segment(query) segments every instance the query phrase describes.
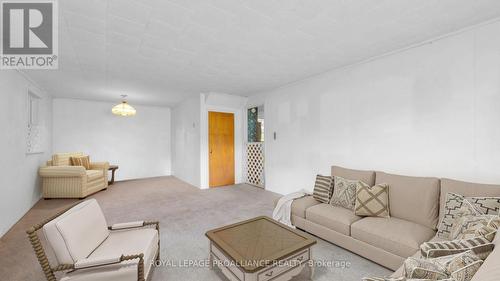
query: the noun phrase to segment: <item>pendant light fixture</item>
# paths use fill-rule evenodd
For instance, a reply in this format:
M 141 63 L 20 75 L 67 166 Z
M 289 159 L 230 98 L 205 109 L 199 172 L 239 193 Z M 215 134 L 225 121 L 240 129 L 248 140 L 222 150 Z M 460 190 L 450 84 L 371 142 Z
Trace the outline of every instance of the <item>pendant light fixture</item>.
M 122 99 L 122 101 L 120 104 L 116 105 L 112 108 L 112 113 L 116 115 L 123 116 L 132 116 L 136 115 L 136 109 L 129 105 L 126 100 L 127 95 L 121 95 Z

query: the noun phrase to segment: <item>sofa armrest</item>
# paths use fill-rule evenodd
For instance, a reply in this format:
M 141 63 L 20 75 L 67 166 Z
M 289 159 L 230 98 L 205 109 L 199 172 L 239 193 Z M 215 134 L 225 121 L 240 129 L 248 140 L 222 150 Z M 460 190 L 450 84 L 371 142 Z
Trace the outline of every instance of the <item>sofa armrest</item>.
M 86 175 L 86 171 L 84 167 L 80 166 L 44 166 L 46 167 L 41 167 L 39 170 L 39 175 L 42 177 L 82 177 Z
M 107 171 L 109 167 L 109 162 L 91 162 L 90 164 L 90 168 L 93 170 L 102 170 Z

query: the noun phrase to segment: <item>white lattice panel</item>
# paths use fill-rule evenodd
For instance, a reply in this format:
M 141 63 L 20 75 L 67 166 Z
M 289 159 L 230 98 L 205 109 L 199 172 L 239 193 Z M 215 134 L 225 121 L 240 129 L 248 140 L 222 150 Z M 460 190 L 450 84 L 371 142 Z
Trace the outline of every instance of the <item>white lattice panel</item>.
M 43 146 L 43 142 L 44 128 L 41 126 L 34 125 L 30 125 L 28 128 L 26 139 L 26 153 L 39 153 L 44 151 Z
M 247 183 L 259 186 L 264 187 L 265 182 L 264 177 L 264 142 L 257 142 L 255 143 L 248 143 L 246 152 L 247 156 L 247 161 L 246 173 Z

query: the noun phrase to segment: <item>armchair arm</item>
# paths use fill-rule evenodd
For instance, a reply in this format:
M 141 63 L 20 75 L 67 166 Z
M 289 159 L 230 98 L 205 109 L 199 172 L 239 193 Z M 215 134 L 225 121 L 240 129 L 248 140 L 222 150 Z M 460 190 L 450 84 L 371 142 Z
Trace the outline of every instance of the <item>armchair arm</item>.
M 135 221 L 133 222 L 119 223 L 108 226 L 108 229 L 111 230 L 117 230 L 126 229 L 143 227 L 150 226 L 155 226 L 156 230 L 160 231 L 159 230 L 159 222 L 157 221 Z
M 144 281 L 144 253 L 139 254 L 131 255 L 125 256 L 127 255 L 122 255 L 119 257 L 110 257 L 92 258 L 88 258 L 77 261 L 72 267 L 74 270 L 90 268 L 104 266 L 121 263 L 121 262 L 130 260 L 139 259 L 138 264 L 138 281 Z
M 90 164 L 90 168 L 94 170 L 103 170 L 107 171 L 109 167 L 109 162 L 91 162 Z
M 74 269 L 80 269 L 92 267 L 101 266 L 119 263 L 121 262 L 121 257 L 98 257 L 96 258 L 88 258 L 76 261 L 74 265 Z
M 81 177 L 86 175 L 86 171 L 84 167 L 80 166 L 48 166 L 44 167 L 39 168 L 39 175 L 42 177 Z
M 108 228 L 111 230 L 116 230 L 133 228 L 142 227 L 144 226 L 144 221 L 136 221 L 134 222 L 130 222 L 113 224 L 113 225 Z

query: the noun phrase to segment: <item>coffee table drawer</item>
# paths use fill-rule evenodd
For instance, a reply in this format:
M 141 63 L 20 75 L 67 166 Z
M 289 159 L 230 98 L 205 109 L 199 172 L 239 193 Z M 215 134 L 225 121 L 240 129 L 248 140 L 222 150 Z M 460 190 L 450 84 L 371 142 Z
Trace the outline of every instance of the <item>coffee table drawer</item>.
M 281 274 L 303 263 L 308 261 L 310 258 L 310 252 L 308 248 L 307 250 L 291 256 L 291 257 L 282 261 L 283 265 L 277 265 L 269 269 L 264 270 L 258 274 L 258 281 L 267 281 L 275 278 Z

